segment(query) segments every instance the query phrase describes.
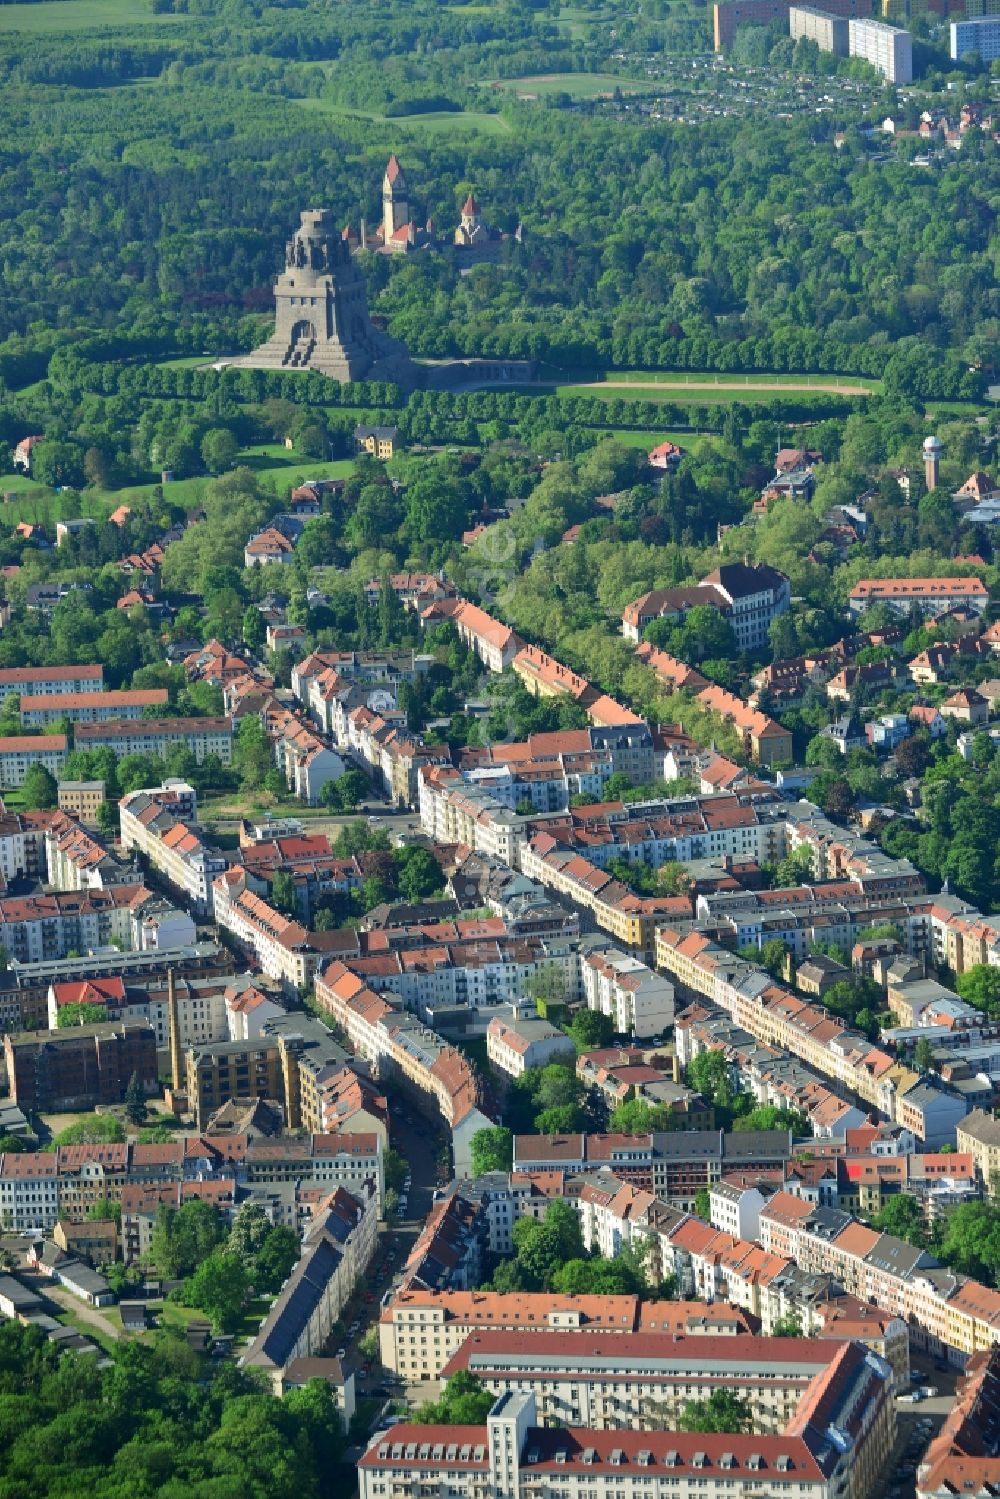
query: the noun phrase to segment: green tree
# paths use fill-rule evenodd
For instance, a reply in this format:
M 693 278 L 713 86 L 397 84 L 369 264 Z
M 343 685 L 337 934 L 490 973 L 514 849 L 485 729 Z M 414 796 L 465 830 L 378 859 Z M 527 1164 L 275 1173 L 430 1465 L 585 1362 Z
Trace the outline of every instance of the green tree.
M 470 1145 L 471 1159 L 474 1176 L 480 1176 L 493 1171 L 509 1172 L 512 1166 L 513 1148 L 513 1135 L 510 1129 L 500 1126 L 495 1126 L 478 1130 L 473 1136 Z
M 582 1054 L 608 1046 L 615 1036 L 611 1018 L 598 1011 L 587 1008 L 578 1011 L 568 1028 L 568 1032 L 574 1043 L 578 1054 Z
M 934 1048 L 927 1038 L 920 1038 L 914 1048 L 913 1065 L 918 1073 L 925 1075 L 934 1069 Z
M 753 1430 L 753 1411 L 749 1402 L 727 1390 L 715 1390 L 707 1399 L 686 1401 L 678 1421 L 678 1429 L 685 1432 L 704 1433 L 745 1433 Z
M 206 432 L 201 441 L 200 450 L 202 458 L 207 468 L 213 473 L 217 475 L 234 468 L 239 451 L 239 444 L 233 433 L 228 428 L 213 428 Z
M 30 810 L 44 810 L 56 807 L 58 799 L 58 787 L 55 777 L 41 764 L 36 762 L 26 771 L 21 790 L 21 798 L 24 806 Z
M 124 1143 L 126 1136 L 122 1124 L 113 1114 L 91 1116 L 77 1121 L 55 1135 L 44 1149 L 48 1150 L 67 1145 L 98 1143 Z
M 734 1131 L 741 1132 L 756 1130 L 790 1130 L 796 1135 L 811 1135 L 812 1131 L 808 1117 L 797 1111 L 770 1105 L 760 1105 L 749 1112 L 736 1118 L 733 1125 Z
M 102 1198 L 89 1205 L 86 1218 L 90 1221 L 104 1221 L 113 1220 L 120 1228 L 122 1215 L 121 1204 L 106 1198 Z
M 174 1294 L 184 1305 L 198 1309 L 211 1318 L 214 1328 L 221 1333 L 234 1332 L 239 1323 L 249 1292 L 249 1270 L 239 1256 L 219 1248 L 207 1256 Z
M 220 1215 L 215 1207 L 199 1198 L 176 1207 L 166 1204 L 159 1207 L 150 1245 L 150 1260 L 162 1274 L 170 1278 L 190 1277 L 198 1266 L 224 1243 L 226 1231 Z
M 792 1313 L 777 1319 L 773 1324 L 771 1330 L 771 1335 L 775 1337 L 783 1337 L 800 1338 L 804 1335 L 801 1319 L 798 1314 Z
M 982 963 L 973 965 L 957 976 L 955 983 L 956 990 L 963 1000 L 992 1017 L 1000 1014 L 1000 969 Z
M 927 1242 L 926 1225 L 920 1203 L 913 1197 L 901 1193 L 887 1198 L 880 1210 L 873 1218 L 873 1226 L 884 1232 L 901 1239 L 917 1247 L 924 1247 Z
M 56 1014 L 57 1029 L 61 1029 L 102 1023 L 108 1019 L 106 1006 L 94 1003 L 74 1003 L 60 1006 Z
M 278 910 L 288 915 L 295 915 L 298 910 L 298 895 L 293 877 L 287 870 L 279 869 L 274 874 L 271 885 L 271 900 Z
M 408 902 L 422 902 L 445 886 L 445 878 L 440 864 L 426 848 L 414 846 L 399 850 L 396 859 L 399 870 L 399 891 Z
M 719 1109 L 731 1114 L 739 1112 L 743 1096 L 733 1085 L 729 1064 L 721 1050 L 704 1051 L 694 1057 L 686 1070 L 687 1084 L 701 1094 Z
M 466 1370 L 459 1370 L 448 1379 L 443 1393 L 438 1401 L 425 1404 L 414 1413 L 412 1419 L 419 1424 L 449 1425 L 484 1425 L 495 1400 L 495 1396 L 485 1388 L 480 1379 Z
M 252 651 L 258 651 L 264 646 L 266 638 L 266 625 L 263 617 L 255 605 L 249 605 L 244 612 L 242 624 L 242 638 L 245 645 Z
M 137 1072 L 133 1072 L 128 1083 L 125 1095 L 124 1104 L 127 1117 L 132 1124 L 137 1126 L 145 1122 L 148 1115 L 148 1110 L 145 1094 Z

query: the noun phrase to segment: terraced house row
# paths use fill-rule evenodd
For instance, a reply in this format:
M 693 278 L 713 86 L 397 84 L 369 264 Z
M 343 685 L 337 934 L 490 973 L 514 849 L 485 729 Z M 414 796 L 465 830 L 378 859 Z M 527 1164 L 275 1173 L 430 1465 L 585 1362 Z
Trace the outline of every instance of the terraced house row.
M 5 1231 L 50 1230 L 57 1221 L 84 1222 L 92 1205 L 105 1199 L 120 1204 L 129 1188 L 154 1188 L 173 1183 L 227 1180 L 244 1190 L 290 1183 L 308 1183 L 329 1192 L 340 1186 L 359 1193 L 367 1182 L 381 1204 L 384 1193 L 382 1142 L 378 1135 L 330 1133 L 272 1139 L 244 1135 L 197 1135 L 161 1144 L 122 1143 L 63 1146 L 50 1153 L 6 1153 L 0 1157 L 0 1223 Z

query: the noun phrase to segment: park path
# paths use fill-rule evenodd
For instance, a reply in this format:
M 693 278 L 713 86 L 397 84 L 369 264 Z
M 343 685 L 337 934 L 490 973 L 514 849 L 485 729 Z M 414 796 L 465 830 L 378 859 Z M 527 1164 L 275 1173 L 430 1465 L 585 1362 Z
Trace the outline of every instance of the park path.
M 581 382 L 577 388 L 586 389 L 654 390 L 661 392 L 697 390 L 728 391 L 745 390 L 778 393 L 802 393 L 810 391 L 852 396 L 873 394 L 870 387 L 820 380 L 811 381 L 765 382 L 726 380 L 697 379 L 680 381 L 625 381 L 607 380 L 596 382 Z
M 99 1311 L 55 1283 L 47 1282 L 44 1285 L 44 1294 L 72 1313 L 83 1322 L 92 1325 L 102 1333 L 113 1339 L 121 1338 L 121 1329 L 104 1317 Z

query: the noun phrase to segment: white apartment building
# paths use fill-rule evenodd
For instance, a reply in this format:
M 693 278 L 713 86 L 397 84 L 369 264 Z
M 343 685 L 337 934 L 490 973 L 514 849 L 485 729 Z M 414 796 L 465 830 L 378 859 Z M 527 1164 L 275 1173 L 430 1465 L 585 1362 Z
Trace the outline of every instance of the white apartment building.
M 867 61 L 888 80 L 895 83 L 907 83 L 912 81 L 912 39 L 909 32 L 879 20 L 850 18 L 848 23 L 850 55 L 860 57 Z
M 159 787 L 138 790 L 122 798 L 119 804 L 122 849 L 138 849 L 169 884 L 188 898 L 197 914 L 204 916 L 212 912 L 212 881 L 227 868 L 227 860 L 206 848 L 193 822 L 196 806 L 196 795 L 193 788 L 183 781 L 169 780 Z
M 674 986 L 668 979 L 635 958 L 613 948 L 580 957 L 580 977 L 588 1008 L 609 1016 L 618 1034 L 631 1034 L 640 1039 L 663 1035 L 674 1023 Z
M 93 665 L 7 668 L 0 670 L 0 705 L 10 696 L 25 697 L 42 697 L 83 692 L 102 692 L 104 685 L 102 664 Z
M 21 1233 L 38 1228 L 49 1232 L 59 1217 L 58 1161 L 55 1153 L 6 1152 L 0 1159 L 0 1230 L 6 1233 Z
M 487 1029 L 487 1053 L 489 1061 L 508 1076 L 520 1077 L 526 1068 L 544 1066 L 556 1058 L 574 1059 L 575 1045 L 569 1036 L 542 1018 L 510 1019 L 494 1016 Z
M 29 770 L 39 763 L 57 779 L 62 774 L 67 758 L 67 736 L 61 735 L 15 736 L 0 737 L 0 792 L 21 786 Z

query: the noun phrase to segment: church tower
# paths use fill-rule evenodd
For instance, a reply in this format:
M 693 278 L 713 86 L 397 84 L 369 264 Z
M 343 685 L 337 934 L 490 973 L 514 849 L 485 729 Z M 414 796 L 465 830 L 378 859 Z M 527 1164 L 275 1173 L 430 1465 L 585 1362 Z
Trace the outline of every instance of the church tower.
M 410 212 L 406 180 L 397 158 L 394 153 L 389 159 L 383 181 L 383 245 L 389 246 L 397 230 L 410 223 Z
M 468 239 L 471 240 L 475 233 L 482 225 L 482 218 L 480 208 L 473 194 L 470 192 L 463 206 L 461 213 L 461 227 Z

